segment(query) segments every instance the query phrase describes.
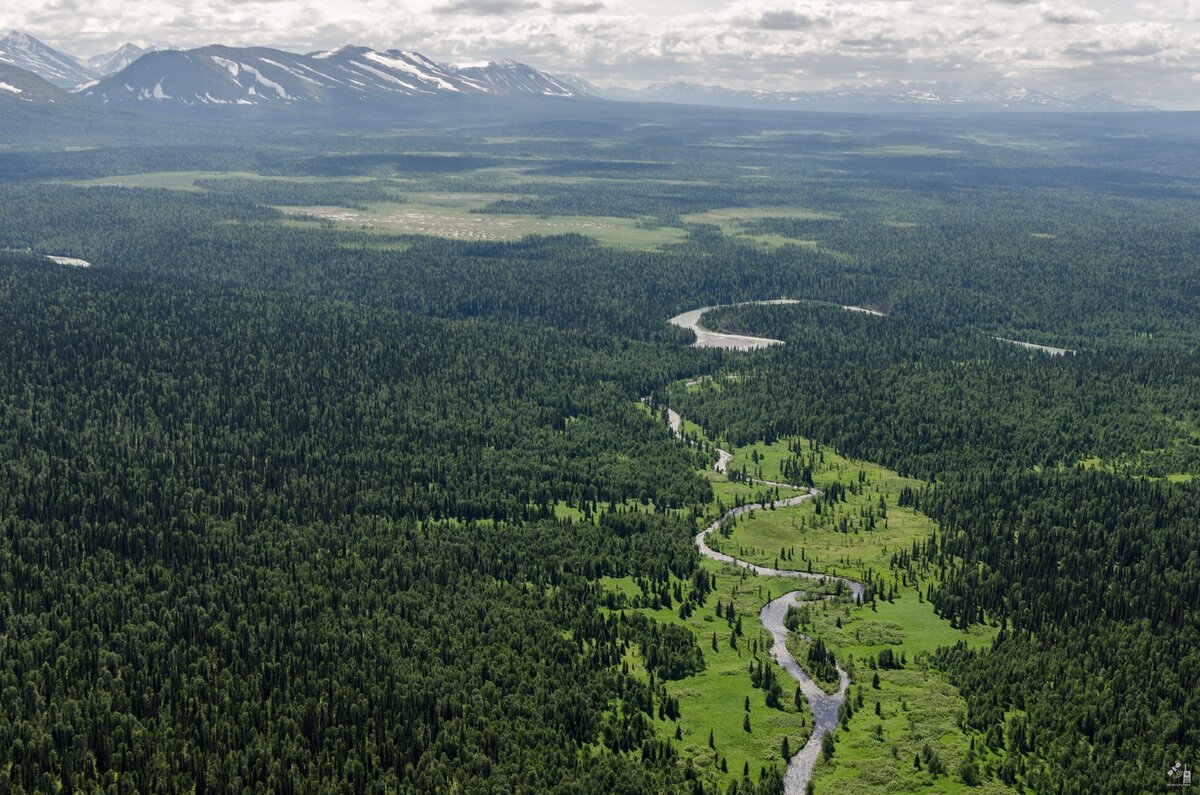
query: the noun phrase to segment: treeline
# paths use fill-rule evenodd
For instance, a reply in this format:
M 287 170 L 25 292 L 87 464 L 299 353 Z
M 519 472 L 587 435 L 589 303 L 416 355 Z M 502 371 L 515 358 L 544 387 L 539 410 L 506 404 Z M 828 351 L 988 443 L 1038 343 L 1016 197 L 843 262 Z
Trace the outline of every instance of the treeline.
M 397 183 L 387 180 L 334 180 L 328 179 L 308 180 L 270 178 L 239 178 L 228 177 L 217 179 L 197 179 L 194 184 L 199 189 L 232 197 L 237 201 L 246 201 L 269 206 L 299 206 L 332 205 L 355 208 L 361 208 L 372 202 L 401 203 L 405 201 Z

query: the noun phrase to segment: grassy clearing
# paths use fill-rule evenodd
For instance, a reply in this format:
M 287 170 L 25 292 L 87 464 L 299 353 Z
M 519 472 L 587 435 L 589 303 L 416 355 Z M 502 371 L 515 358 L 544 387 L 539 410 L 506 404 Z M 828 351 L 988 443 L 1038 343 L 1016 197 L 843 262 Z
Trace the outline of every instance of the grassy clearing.
M 811 732 L 812 720 L 805 704 L 797 708 L 794 681 L 769 658 L 770 636 L 757 621 L 758 612 L 769 600 L 797 588 L 794 580 L 760 577 L 705 559 L 701 567 L 715 577 L 716 586 L 702 607 L 684 620 L 674 608 L 638 608 L 658 621 L 684 626 L 694 634 L 704 656 L 705 670 L 686 679 L 665 683 L 668 693 L 679 700 L 681 716 L 676 737 L 674 721 L 663 721 L 658 734 L 674 743 L 682 758 L 690 758 L 697 769 L 724 786 L 741 777 L 745 768 L 756 782 L 764 768 L 773 766 L 781 772 L 786 765 L 781 752 L 784 737 L 793 751 L 803 746 Z M 752 686 L 748 665 L 760 661 L 772 668 L 784 691 L 779 708 L 768 707 L 765 691 Z M 643 592 L 634 580 L 607 578 L 603 583 L 607 590 L 631 599 Z M 731 643 L 734 632 L 726 617 L 715 614 L 718 601 L 725 605 L 734 604 L 734 625 L 740 618 L 744 633 Z M 748 715 L 750 730 L 746 731 L 744 723 Z
M 878 601 L 874 610 L 829 604 L 815 605 L 807 610 L 799 630 L 824 640 L 851 675 L 850 698 L 856 709 L 852 718 L 836 735 L 836 749 L 832 761 L 819 763 L 814 776 L 814 790 L 819 793 L 959 792 L 965 790 L 984 793 L 1012 791 L 995 782 L 970 789 L 963 784 L 959 771 L 970 754 L 976 757 L 980 767 L 999 764 L 1000 755 L 985 751 L 981 737 L 974 737 L 978 753 L 970 752 L 972 738 L 958 727 L 965 710 L 965 701 L 941 673 L 927 666 L 924 656 L 936 648 L 963 640 L 976 647 L 990 642 L 994 630 L 976 627 L 967 635 L 934 615 L 930 604 L 918 600 L 915 589 L 909 589 L 894 602 Z M 878 654 L 888 648 L 905 662 L 901 669 L 877 669 Z M 932 773 L 926 747 L 936 755 L 943 772 L 939 776 Z M 923 757 L 919 770 L 914 759 Z M 792 653 L 802 651 L 798 643 Z M 878 688 L 872 683 L 878 674 Z
M 799 609 L 797 631 L 789 640 L 789 651 L 805 665 L 809 643 L 799 635 L 822 640 L 851 676 L 849 699 L 855 713 L 837 732 L 833 759 L 819 762 L 812 782 L 817 793 L 973 792 L 992 793 L 1012 791 L 990 779 L 1004 752 L 987 751 L 982 738 L 959 728 L 967 705 L 945 676 L 927 665 L 931 652 L 962 641 L 976 647 L 991 643 L 996 628 L 976 626 L 964 633 L 937 616 L 922 594 L 934 575 L 928 571 L 905 583 L 891 573 L 891 553 L 927 538 L 937 527 L 928 517 L 897 504 L 901 490 L 924 485 L 874 463 L 851 459 L 806 440 L 782 440 L 734 448 L 731 468 L 755 479 L 785 481 L 785 461 L 807 463 L 814 484 L 828 493 L 844 486 L 844 500 L 825 501 L 818 515 L 815 501 L 777 510 L 760 510 L 736 523 L 729 536 L 709 541 L 740 558 L 780 568 L 801 568 L 858 578 L 868 569 L 890 592 L 859 607 L 846 601 L 816 601 Z M 770 639 L 757 620 L 758 610 L 771 599 L 803 586 L 790 579 L 759 577 L 706 559 L 701 566 L 716 577 L 716 587 L 702 608 L 683 620 L 674 609 L 638 607 L 658 620 L 688 627 L 705 655 L 706 670 L 666 686 L 682 707 L 677 741 L 673 724 L 659 732 L 676 744 L 678 752 L 723 785 L 739 777 L 745 764 L 755 780 L 764 764 L 782 764 L 781 743 L 787 735 L 791 751 L 798 750 L 811 731 L 811 714 L 794 703 L 794 680 L 781 678 L 793 699 L 779 710 L 767 709 L 764 692 L 753 687 L 746 667 L 756 652 L 763 658 Z M 736 502 L 762 501 L 772 490 L 708 471 L 715 498 L 702 517 L 705 523 Z M 716 615 L 716 602 L 733 603 L 745 631 L 736 650 L 729 644 L 729 621 Z M 970 788 L 962 782 L 962 768 L 969 758 L 990 783 Z M 606 581 L 606 588 L 631 600 L 643 591 L 629 579 Z M 702 428 L 684 420 L 684 434 L 703 444 L 715 443 Z M 879 654 L 888 649 L 902 667 L 879 668 Z M 743 729 L 746 696 L 750 696 L 751 733 Z M 829 690 L 837 689 L 833 681 L 821 683 Z M 716 750 L 707 746 L 711 730 Z M 785 497 L 801 489 L 781 490 Z
M 1064 150 L 1074 148 L 1078 145 L 1069 141 L 1050 139 L 1029 140 L 998 133 L 989 133 L 980 132 L 960 135 L 958 138 L 980 145 L 1030 151 L 1041 151 Z
M 801 220 L 838 220 L 840 215 L 798 208 L 760 206 L 756 207 L 736 207 L 722 208 L 680 216 L 680 220 L 685 223 L 715 224 L 719 227 L 724 235 L 767 248 L 778 248 L 789 245 L 815 249 L 820 247 L 820 241 L 790 238 L 779 234 L 765 234 L 752 232 L 750 228 L 753 220 L 767 218 L 789 218 Z
M 855 150 L 853 154 L 881 156 L 962 156 L 964 151 L 919 145 L 886 145 Z
M 573 175 L 568 176 L 539 173 L 535 170 L 538 165 L 543 165 L 555 161 L 538 158 L 525 158 L 531 165 L 509 166 L 495 166 L 479 169 L 466 174 L 466 178 L 483 178 L 496 184 L 545 185 L 579 185 L 591 183 L 648 183 L 672 185 L 713 185 L 717 184 L 710 180 L 680 179 L 649 177 L 639 174 L 616 176 Z M 659 162 L 654 165 L 665 165 Z
M 669 608 L 635 608 L 661 622 L 682 625 L 692 632 L 705 657 L 705 669 L 696 675 L 666 684 L 668 693 L 679 700 L 681 715 L 677 739 L 675 722 L 656 720 L 660 737 L 672 741 L 682 758 L 691 759 L 696 768 L 723 787 L 737 779 L 747 767 L 753 780 L 757 781 L 763 768 L 774 765 L 781 772 L 786 765 L 781 752 L 785 735 L 793 752 L 806 742 L 813 723 L 806 704 L 796 705 L 794 680 L 769 658 L 770 636 L 758 621 L 758 613 L 767 602 L 798 587 L 794 579 L 760 577 L 746 571 L 705 559 L 700 566 L 715 579 L 715 586 L 701 607 L 686 619 L 680 617 L 677 602 Z M 772 496 L 791 496 L 800 490 L 770 490 L 735 482 L 710 469 L 703 473 L 714 489 L 714 499 L 705 509 L 698 526 L 705 525 L 735 503 L 757 502 Z M 752 660 L 771 666 L 784 689 L 780 708 L 767 707 L 766 692 L 752 686 L 748 668 Z M 631 578 L 605 578 L 601 583 L 609 593 L 623 594 L 628 603 L 643 594 L 643 588 Z M 717 617 L 717 604 L 734 605 L 734 627 L 740 617 L 743 634 L 731 645 L 732 628 L 726 614 Z M 744 728 L 746 698 L 750 698 L 750 732 Z M 709 441 L 701 428 L 692 425 L 697 440 Z M 630 660 L 631 669 L 648 677 L 638 661 Z M 680 583 L 686 595 L 691 583 Z M 711 731 L 713 747 L 708 746 Z
M 715 494 L 715 502 L 706 507 L 704 518 L 711 521 L 733 505 L 749 503 L 759 503 L 792 497 L 806 492 L 806 489 L 762 486 L 731 482 L 724 476 L 714 471 L 706 473 Z M 757 513 L 770 513 L 770 508 Z
M 405 193 L 406 203 L 372 203 L 361 209 L 332 206 L 278 207 L 284 213 L 331 221 L 343 227 L 393 234 L 427 235 L 462 240 L 515 240 L 528 235 L 582 234 L 593 238 L 603 245 L 641 250 L 652 250 L 671 243 L 681 242 L 686 236 L 682 229 L 654 225 L 627 218 L 580 216 L 493 215 L 474 212 L 490 202 L 505 197 L 498 194 Z
M 1079 460 L 1078 465 L 1087 469 L 1119 474 L 1131 477 L 1138 477 L 1153 481 L 1165 481 L 1171 483 L 1187 483 L 1195 479 L 1199 473 L 1192 471 L 1167 471 L 1172 467 L 1181 465 L 1185 468 L 1189 459 L 1180 460 L 1179 450 L 1186 442 L 1180 438 L 1173 447 L 1154 450 L 1142 450 L 1140 456 L 1114 459 L 1102 459 L 1098 456 Z
M 726 207 L 681 216 L 681 220 L 691 223 L 708 223 L 720 225 L 728 222 L 753 220 L 763 218 L 790 218 L 802 220 L 838 220 L 842 217 L 838 214 L 795 207 L 761 206 L 749 207 Z
M 155 172 L 103 177 L 86 180 L 67 181 L 66 184 L 82 187 L 117 187 L 172 190 L 190 192 L 197 192 L 203 190 L 195 184 L 200 181 L 216 179 L 237 179 L 283 181 L 303 183 L 329 183 L 329 179 L 324 177 L 278 176 L 268 177 L 250 172 L 222 171 L 182 171 L 180 172 Z M 356 183 L 375 181 L 373 177 L 339 177 L 337 182 Z
M 811 462 L 811 478 L 817 487 L 827 491 L 835 482 L 848 489 L 839 500 L 814 500 L 790 508 L 758 512 L 739 521 L 720 542 L 723 551 L 749 561 L 778 568 L 799 568 L 857 578 L 868 569 L 881 576 L 890 576 L 891 555 L 929 537 L 937 526 L 917 510 L 896 506 L 902 489 L 921 487 L 920 481 L 903 477 L 877 464 L 849 459 L 805 440 L 779 440 L 769 445 L 760 444 L 737 449 L 731 467 L 753 478 L 784 480 L 784 461 Z
M 835 483 L 847 488 L 844 501 L 825 502 L 819 515 L 814 501 L 791 508 L 759 511 L 739 521 L 727 539 L 717 539 L 724 551 L 757 563 L 784 568 L 801 568 L 859 578 L 866 569 L 896 588 L 892 598 L 857 606 L 844 602 L 819 602 L 800 608 L 798 631 L 789 641 L 789 649 L 804 665 L 809 645 L 799 634 L 821 639 L 851 675 L 850 702 L 856 707 L 852 718 L 837 732 L 834 758 L 818 763 L 813 782 L 815 792 L 881 793 L 902 792 L 1011 792 L 995 781 L 971 789 L 962 782 L 961 771 L 969 756 L 981 770 L 999 765 L 1002 752 L 986 751 L 981 737 L 968 735 L 960 727 L 966 703 L 944 676 L 928 666 L 928 655 L 937 648 L 964 641 L 975 647 L 990 643 L 996 629 L 976 626 L 964 633 L 937 616 L 922 595 L 930 577 L 906 584 L 893 577 L 890 566 L 891 553 L 928 537 L 937 526 L 922 513 L 896 505 L 902 489 L 923 485 L 876 464 L 851 459 L 805 440 L 783 440 L 770 444 L 761 443 L 735 449 L 732 467 L 753 477 L 784 481 L 784 462 L 792 458 L 810 463 L 813 483 L 826 491 Z M 878 657 L 886 648 L 905 663 L 901 669 L 878 669 Z M 791 560 L 779 560 L 782 547 Z M 970 751 L 973 738 L 979 751 Z M 831 691 L 835 683 L 821 683 Z M 881 496 L 887 508 L 878 508 Z

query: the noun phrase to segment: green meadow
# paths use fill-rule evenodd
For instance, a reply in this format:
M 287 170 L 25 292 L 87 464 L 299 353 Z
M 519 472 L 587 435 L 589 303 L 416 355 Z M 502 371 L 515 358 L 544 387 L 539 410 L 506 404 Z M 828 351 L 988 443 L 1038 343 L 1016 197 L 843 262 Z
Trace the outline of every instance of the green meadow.
M 606 246 L 643 250 L 650 250 L 683 240 L 686 234 L 680 228 L 651 224 L 637 219 L 593 216 L 491 214 L 477 212 L 498 195 L 484 200 L 474 195 L 406 193 L 404 203 L 373 203 L 361 208 L 330 206 L 281 206 L 276 208 L 287 214 L 333 222 L 340 227 L 394 234 L 416 234 L 464 240 L 514 240 L 530 235 L 557 235 L 573 233 L 591 237 Z
M 796 609 L 797 630 L 789 639 L 789 650 L 805 667 L 811 641 L 820 638 L 850 675 L 850 718 L 837 733 L 833 757 L 819 761 L 811 784 L 816 793 L 973 792 L 991 793 L 1011 791 L 993 775 L 1003 760 L 1003 751 L 986 749 L 982 737 L 962 731 L 966 703 L 944 675 L 929 665 L 932 652 L 961 641 L 977 647 L 991 642 L 996 628 L 975 626 L 965 633 L 937 616 L 922 592 L 933 580 L 928 572 L 909 583 L 891 572 L 891 555 L 934 534 L 937 525 L 918 511 L 897 505 L 901 492 L 925 485 L 874 463 L 851 459 L 804 439 L 789 439 L 734 448 L 731 469 L 747 478 L 738 482 L 712 471 L 706 472 L 715 494 L 702 519 L 707 522 L 732 505 L 801 493 L 803 489 L 775 489 L 758 484 L 759 480 L 786 481 L 787 461 L 809 463 L 813 483 L 827 495 L 792 507 L 757 511 L 734 522 L 728 533 L 710 536 L 710 545 L 736 557 L 775 568 L 797 568 L 861 579 L 866 570 L 886 586 L 884 594 L 860 606 L 847 601 L 817 600 Z M 807 705 L 786 699 L 780 710 L 767 708 L 763 691 L 752 688 L 746 666 L 770 646 L 769 635 L 756 620 L 759 610 L 771 599 L 798 587 L 796 580 L 762 577 L 706 559 L 701 566 L 716 576 L 717 586 L 702 609 L 683 620 L 674 609 L 641 609 L 658 620 L 687 626 L 704 652 L 706 667 L 699 674 L 666 685 L 681 704 L 679 725 L 666 720 L 659 733 L 676 743 L 681 754 L 722 782 L 733 781 L 748 767 L 753 779 L 764 765 L 783 763 L 780 751 L 785 735 L 793 752 L 801 747 L 812 727 Z M 715 603 L 732 604 L 747 631 L 736 649 L 730 645 L 728 622 L 715 614 Z M 607 587 L 632 599 L 641 591 L 633 581 L 611 580 Z M 713 443 L 702 428 L 684 420 L 684 435 L 705 444 Z M 777 669 L 788 693 L 794 693 L 795 682 Z M 968 788 L 973 769 L 987 785 Z M 880 654 L 889 650 L 894 663 L 880 667 Z M 743 728 L 747 695 L 751 732 Z M 818 682 L 829 692 L 836 690 L 836 681 Z

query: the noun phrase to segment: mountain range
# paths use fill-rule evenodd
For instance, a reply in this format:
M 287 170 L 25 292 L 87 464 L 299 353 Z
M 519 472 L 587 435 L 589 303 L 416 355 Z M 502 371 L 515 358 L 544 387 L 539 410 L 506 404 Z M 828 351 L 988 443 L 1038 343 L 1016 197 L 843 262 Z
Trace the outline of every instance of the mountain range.
M 364 47 L 349 46 L 305 56 L 269 48 L 239 48 L 211 46 L 186 51 L 170 50 L 147 53 L 120 72 L 77 89 L 82 96 L 104 103 L 152 102 L 191 105 L 272 105 L 307 103 L 342 105 L 370 101 L 389 101 L 401 97 L 437 97 L 478 95 L 560 97 L 576 97 L 575 90 L 534 68 L 509 60 L 461 66 L 439 64 L 418 53 L 395 50 L 380 52 Z
M 614 89 L 603 93 L 607 98 L 628 101 L 655 102 L 780 110 L 860 111 L 864 110 L 945 111 L 1032 111 L 1099 112 L 1143 110 L 1147 108 L 1122 101 L 1106 94 L 1094 93 L 1068 96 L 1025 87 L 988 84 L 977 86 L 958 84 L 914 84 L 894 83 L 869 87 L 840 87 L 822 91 L 790 92 L 763 90 L 740 90 L 680 81 L 652 85 L 640 90 Z
M 130 43 L 83 61 L 44 44 L 28 34 L 14 31 L 0 40 L 0 63 L 28 71 L 52 84 L 100 104 L 151 107 L 208 106 L 271 106 L 390 107 L 392 103 L 434 98 L 521 97 L 544 99 L 592 99 L 716 106 L 751 109 L 862 112 L 985 112 L 1008 111 L 1108 112 L 1150 109 L 1098 93 L 1067 96 L 1022 86 L 898 83 L 867 87 L 842 87 L 821 91 L 784 91 L 730 88 L 686 82 L 655 84 L 643 89 L 600 88 L 578 75 L 555 76 L 509 59 L 469 64 L 443 64 L 416 52 L 351 46 L 303 55 L 272 48 L 211 46 L 187 50 L 146 48 Z M 46 95 L 32 90 L 23 99 Z

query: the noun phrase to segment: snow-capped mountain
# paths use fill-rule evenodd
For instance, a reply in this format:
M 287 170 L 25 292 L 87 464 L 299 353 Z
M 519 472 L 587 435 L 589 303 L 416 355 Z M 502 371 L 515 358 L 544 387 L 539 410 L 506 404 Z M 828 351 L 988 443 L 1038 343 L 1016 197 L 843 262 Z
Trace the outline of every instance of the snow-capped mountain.
M 81 95 L 103 103 L 151 102 L 190 105 L 275 105 L 297 103 L 343 104 L 384 101 L 401 97 L 449 97 L 477 95 L 560 97 L 577 97 L 579 91 L 527 65 L 506 61 L 460 66 L 443 65 L 415 52 L 395 50 L 380 52 L 364 47 L 348 46 L 333 50 L 302 55 L 274 49 L 212 46 L 184 51 L 159 51 L 145 54 L 123 70 L 81 90 Z
M 909 84 L 893 83 L 881 86 L 839 87 L 823 91 L 791 92 L 760 90 L 740 90 L 682 82 L 656 84 L 640 90 L 614 89 L 601 93 L 604 97 L 629 101 L 674 103 L 746 108 L 849 111 L 1050 111 L 1073 112 L 1096 111 L 1128 111 L 1146 109 L 1103 94 L 1090 94 L 1066 96 L 1024 87 L 991 85 L 975 87 L 953 84 Z
M 566 86 L 581 96 L 601 97 L 605 92 L 585 78 L 576 74 L 569 73 L 567 74 L 559 74 L 553 75 L 553 79 Z
M 971 100 L 1012 110 L 1112 111 L 1135 110 L 1140 108 L 1103 93 L 1094 93 L 1066 96 L 1021 86 L 1010 86 L 992 87 L 988 86 L 969 95 Z
M 506 59 L 498 61 L 453 66 L 454 73 L 480 86 L 486 86 L 490 93 L 505 95 L 525 94 L 564 97 L 571 97 L 580 94 L 579 90 L 562 81 L 525 64 Z
M 96 77 L 108 76 L 125 69 L 143 55 L 149 52 L 158 51 L 157 47 L 144 48 L 132 43 L 126 43 L 113 51 L 96 55 L 87 59 L 86 64 Z
M 52 84 L 65 88 L 74 87 L 92 79 L 93 75 L 89 69 L 71 56 L 61 52 L 26 34 L 18 31 L 13 31 L 0 40 L 0 63 L 6 63 L 36 74 Z
M 734 105 L 740 102 L 754 102 L 756 94 L 762 92 L 740 91 L 713 85 L 705 85 L 681 81 L 653 84 L 642 89 L 630 89 L 618 87 L 610 88 L 603 95 L 613 99 L 632 101 L 661 102 L 681 104 L 720 105 Z

